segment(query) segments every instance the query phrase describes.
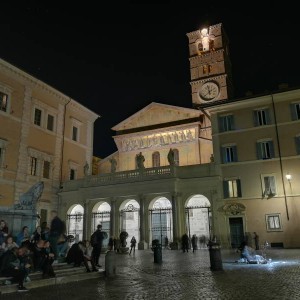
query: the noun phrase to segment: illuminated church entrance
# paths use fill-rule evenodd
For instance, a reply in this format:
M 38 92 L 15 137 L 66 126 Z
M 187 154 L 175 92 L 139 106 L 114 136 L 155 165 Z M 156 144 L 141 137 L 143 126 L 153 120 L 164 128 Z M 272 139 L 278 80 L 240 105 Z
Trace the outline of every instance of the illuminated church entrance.
M 106 232 L 108 237 L 110 236 L 110 213 L 111 209 L 110 205 L 106 202 L 103 202 L 96 205 L 95 206 L 93 210 L 92 217 L 92 232 L 93 232 L 97 229 L 97 225 L 101 224 L 102 226 L 102 231 Z M 108 238 L 103 240 L 103 247 L 107 247 L 109 239 Z
M 67 235 L 73 235 L 75 239 L 76 242 L 81 241 L 83 237 L 83 222 L 84 208 L 80 205 L 73 205 L 69 210 L 67 216 Z
M 169 242 L 173 241 L 173 229 L 172 210 L 172 206 L 170 201 L 166 197 L 162 197 L 158 199 L 153 203 L 152 209 L 149 209 L 150 225 L 150 240 L 158 239 L 162 246 L 165 246 L 166 238 L 167 237 Z
M 196 235 L 197 248 L 207 248 L 206 244 L 211 237 L 211 217 L 210 202 L 205 196 L 201 195 L 195 195 L 190 198 L 187 204 L 185 209 L 186 217 L 186 231 L 190 238 L 191 239 L 193 235 Z
M 130 246 L 130 241 L 133 236 L 134 236 L 137 241 L 138 242 L 140 238 L 139 233 L 139 215 L 140 207 L 139 203 L 135 200 L 130 200 L 127 202 L 123 202 L 127 204 L 121 205 L 120 210 L 120 217 L 121 231 L 126 231 L 128 234 L 127 242 L 127 246 Z

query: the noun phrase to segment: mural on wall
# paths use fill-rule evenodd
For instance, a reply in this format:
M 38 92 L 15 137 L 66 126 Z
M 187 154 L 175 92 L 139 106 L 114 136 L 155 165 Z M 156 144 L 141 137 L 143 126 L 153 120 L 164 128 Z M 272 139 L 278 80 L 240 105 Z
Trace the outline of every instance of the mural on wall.
M 190 129 L 180 130 L 176 130 L 160 133 L 148 135 L 143 136 L 124 139 L 122 141 L 122 147 L 119 151 L 125 152 L 134 150 L 143 149 L 154 147 L 180 143 L 185 143 L 194 141 L 196 138 L 196 131 L 194 127 Z

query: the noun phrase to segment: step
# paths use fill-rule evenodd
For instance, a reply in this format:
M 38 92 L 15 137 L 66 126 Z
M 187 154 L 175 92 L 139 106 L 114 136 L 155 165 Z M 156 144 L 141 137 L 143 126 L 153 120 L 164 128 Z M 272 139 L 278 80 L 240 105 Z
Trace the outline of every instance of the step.
M 85 280 L 93 278 L 103 278 L 105 274 L 104 269 L 100 268 L 97 272 L 93 272 L 87 273 L 85 267 L 72 267 L 72 265 L 58 266 L 54 266 L 56 277 L 54 278 L 42 279 L 42 272 L 35 272 L 30 274 L 31 282 L 24 282 L 24 286 L 29 289 L 52 285 L 67 283 L 69 282 Z M 17 284 L 12 284 L 8 285 L 0 285 L 0 294 L 12 293 L 17 291 Z

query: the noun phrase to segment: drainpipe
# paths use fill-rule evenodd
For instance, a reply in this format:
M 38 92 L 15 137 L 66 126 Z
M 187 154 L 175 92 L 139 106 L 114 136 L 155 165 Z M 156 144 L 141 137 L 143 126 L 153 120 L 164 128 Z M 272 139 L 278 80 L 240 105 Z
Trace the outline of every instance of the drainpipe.
M 273 97 L 273 94 L 271 94 L 271 98 L 272 102 L 273 112 L 275 125 L 275 129 L 276 133 L 277 143 L 279 158 L 281 175 L 281 179 L 282 183 L 284 196 L 285 202 L 285 206 L 286 210 L 287 220 L 289 220 L 289 212 L 288 208 L 286 191 L 283 172 L 283 167 L 282 160 L 280 143 L 279 138 L 278 127 L 276 113 L 275 109 L 275 105 Z
M 66 110 L 67 106 L 71 101 L 73 99 L 69 98 L 71 99 L 65 104 L 64 110 L 63 121 L 62 140 L 61 153 L 60 167 L 60 171 L 59 186 L 61 189 L 62 185 L 62 181 L 63 169 L 63 165 L 64 147 L 64 139 L 65 135 L 66 117 Z

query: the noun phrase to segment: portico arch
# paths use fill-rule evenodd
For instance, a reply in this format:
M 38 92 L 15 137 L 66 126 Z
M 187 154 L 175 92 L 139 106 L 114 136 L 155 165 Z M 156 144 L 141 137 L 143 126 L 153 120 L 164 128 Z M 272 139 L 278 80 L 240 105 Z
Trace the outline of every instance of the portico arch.
M 190 238 L 195 234 L 197 238 L 198 242 L 198 246 L 201 248 L 206 248 L 206 243 L 211 237 L 211 205 L 209 200 L 203 195 L 198 194 L 192 196 L 188 198 L 185 205 L 186 223 L 186 231 Z
M 169 199 L 160 196 L 155 198 L 150 202 L 149 207 L 149 222 L 150 226 L 149 231 L 150 242 L 155 239 L 158 239 L 163 246 L 165 246 L 166 236 L 169 242 L 173 241 L 173 226 L 172 209 L 172 205 Z
M 130 240 L 134 236 L 138 242 L 140 239 L 139 226 L 140 228 L 140 218 L 139 214 L 140 210 L 140 206 L 138 202 L 136 200 L 132 199 L 128 199 L 124 201 L 123 201 L 121 205 L 120 206 L 120 232 L 125 230 L 128 234 L 127 244 Z
M 92 227 L 91 232 L 93 232 L 97 229 L 97 225 L 101 224 L 102 226 L 102 231 L 106 232 L 108 237 L 110 234 L 110 214 L 111 208 L 110 204 L 104 201 L 101 201 L 94 205 L 94 206 L 92 210 Z M 105 239 L 102 246 L 105 248 L 108 244 L 108 239 Z
M 67 232 L 68 235 L 72 235 L 75 237 L 75 241 L 77 242 L 83 239 L 83 223 L 84 209 L 82 205 L 78 204 L 74 204 L 68 209 L 67 214 L 67 222 L 66 226 Z

